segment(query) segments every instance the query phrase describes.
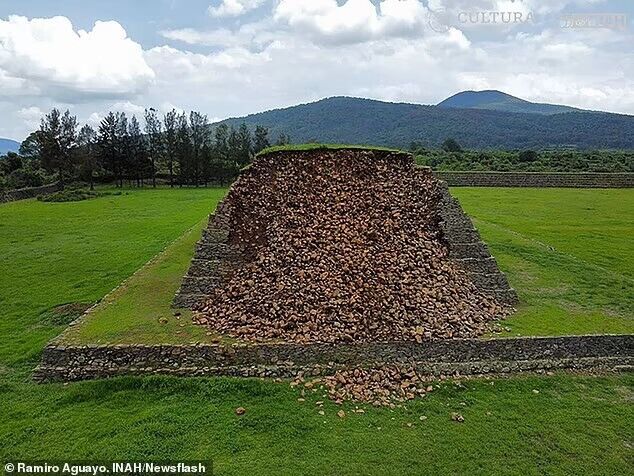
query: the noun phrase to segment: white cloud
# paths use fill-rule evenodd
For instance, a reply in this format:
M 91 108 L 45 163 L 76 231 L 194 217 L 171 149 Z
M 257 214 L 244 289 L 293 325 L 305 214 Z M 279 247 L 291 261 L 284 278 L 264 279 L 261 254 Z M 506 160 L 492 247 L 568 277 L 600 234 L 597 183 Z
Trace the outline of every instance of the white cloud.
M 190 28 L 182 28 L 184 29 L 167 30 L 161 31 L 160 34 L 167 39 L 179 41 L 188 44 L 193 45 L 197 44 L 211 46 L 234 46 L 239 42 L 236 34 L 230 30 L 224 28 L 208 31 L 201 31 Z
M 220 4 L 215 6 L 208 6 L 208 13 L 213 17 L 226 17 L 239 16 L 257 8 L 265 2 L 265 0 L 221 0 Z
M 154 77 L 154 73 L 144 60 L 141 46 L 129 38 L 120 24 L 114 21 L 97 21 L 91 31 L 75 30 L 67 17 L 39 18 L 29 19 L 19 16 L 9 16 L 8 20 L 0 20 L 0 76 L 22 81 L 35 92 L 69 101 L 85 96 L 124 97 L 144 91 Z
M 428 12 L 425 6 L 418 0 L 382 0 L 376 5 L 369 0 L 348 0 L 340 5 L 334 0 L 280 0 L 274 12 L 274 18 L 281 22 L 285 22 L 297 31 L 309 34 L 316 42 L 340 44 L 349 44 L 393 37 L 413 37 L 421 35 L 426 24 Z
M 532 27 L 515 30 L 499 28 L 463 28 L 459 25 L 439 31 L 432 30 L 422 0 L 386 0 L 382 2 L 366 0 L 279 0 L 238 21 L 206 19 L 218 28 L 195 29 L 187 27 L 159 32 L 169 44 L 144 50 L 121 32 L 112 45 L 90 48 L 90 55 L 76 46 L 87 40 L 66 21 L 63 31 L 72 33 L 70 48 L 58 38 L 50 39 L 58 48 L 48 53 L 59 62 L 47 62 L 33 52 L 41 40 L 28 21 L 6 40 L 8 20 L 0 25 L 0 137 L 25 138 L 34 123 L 37 110 L 48 112 L 51 107 L 70 108 L 80 122 L 87 121 L 96 126 L 110 109 L 141 116 L 144 107 L 154 107 L 163 113 L 172 110 L 198 110 L 213 118 L 233 117 L 340 95 L 361 96 L 385 100 L 432 104 L 464 89 L 498 89 L 532 101 L 567 104 L 587 108 L 634 114 L 634 36 L 631 30 L 573 30 L 536 22 Z M 126 71 L 127 58 L 140 53 L 137 63 L 153 73 L 132 75 L 133 81 L 116 81 L 124 88 L 104 88 L 113 75 L 90 62 L 103 61 L 118 74 L 120 56 Z M 506 8 L 492 0 L 437 2 L 451 8 Z M 563 6 L 575 4 L 564 0 L 549 3 L 553 19 Z M 108 96 L 92 91 L 94 84 L 105 90 L 127 92 Z M 58 85 L 66 70 L 72 72 L 62 91 Z M 524 7 L 539 8 L 546 3 L 524 0 Z M 10 58 L 29 58 L 14 62 L 23 68 L 5 66 Z M 99 57 L 110 54 L 108 48 L 118 51 L 116 60 Z M 119 43 L 135 46 L 129 51 Z M 31 125 L 24 123 L 31 114 Z M 24 64 L 36 64 L 26 70 Z
M 38 128 L 40 124 L 41 119 L 45 113 L 39 107 L 35 106 L 31 106 L 20 109 L 17 114 L 24 122 L 24 123 L 29 129 L 33 130 Z

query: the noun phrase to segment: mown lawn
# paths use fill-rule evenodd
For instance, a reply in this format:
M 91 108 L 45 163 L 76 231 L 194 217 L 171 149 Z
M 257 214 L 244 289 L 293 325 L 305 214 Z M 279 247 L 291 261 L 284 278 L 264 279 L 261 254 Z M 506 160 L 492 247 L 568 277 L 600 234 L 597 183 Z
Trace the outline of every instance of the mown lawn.
M 161 190 L 129 191 L 125 194 L 72 203 L 46 203 L 30 200 L 0 205 L 0 308 L 2 312 L 0 323 L 0 365 L 33 365 L 46 342 L 59 333 L 64 327 L 49 325 L 46 312 L 58 305 L 75 302 L 96 302 L 155 255 L 208 215 L 226 189 Z
M 590 334 L 597 333 L 634 333 L 634 190 L 516 189 L 494 188 L 457 188 L 452 190 L 474 221 L 513 286 L 517 289 L 522 303 L 517 314 L 507 321 L 513 334 L 528 335 Z
M 318 414 L 315 402 L 324 398 L 309 391 L 303 404 L 297 401 L 299 394 L 285 383 L 232 379 L 117 378 L 109 381 L 43 385 L 32 384 L 28 378 L 45 343 L 65 327 L 52 323 L 50 309 L 62 303 L 97 301 L 178 237 L 182 237 L 166 252 L 176 260 L 153 260 L 156 283 L 140 293 L 147 295 L 170 286 L 183 261 L 185 268 L 200 226 L 225 190 L 132 190 L 126 195 L 105 197 L 85 202 L 62 204 L 28 201 L 0 206 L 0 462 L 19 459 L 212 459 L 218 474 L 606 474 L 630 474 L 633 470 L 633 376 L 628 374 L 597 377 L 561 375 L 448 383 L 402 410 L 365 408 L 365 414 L 352 413 L 353 405 L 345 405 L 346 419 L 335 416 L 339 408 L 327 401 L 324 416 Z M 512 190 L 458 190 L 468 210 L 478 217 L 478 223 L 521 295 L 535 306 L 550 306 L 577 317 L 571 327 L 579 329 L 616 319 L 612 329 L 631 318 L 631 245 L 612 233 L 633 233 L 626 218 L 632 203 L 632 191 L 578 191 L 561 191 L 563 206 L 577 208 L 585 192 L 598 193 L 586 199 L 612 216 L 610 223 L 588 223 L 596 215 L 577 210 L 549 220 L 544 207 L 558 191 L 518 190 L 514 199 Z M 591 244 L 595 231 L 610 240 L 609 248 L 582 253 L 583 244 L 574 242 L 574 213 L 580 213 Z M 596 293 L 586 281 L 598 277 L 595 266 L 611 271 L 608 276 L 627 287 L 614 291 L 599 282 Z M 556 230 L 546 234 L 532 230 L 536 223 L 564 224 L 572 229 L 564 240 Z M 515 333 L 531 331 L 518 317 L 509 321 Z M 537 274 L 537 284 L 520 285 L 526 272 Z M 187 332 L 175 321 L 160 332 Z M 463 424 L 450 421 L 450 412 L 460 412 L 466 418 Z M 513 250 L 520 252 L 522 269 L 514 271 Z M 555 248 L 557 253 L 545 252 L 534 240 Z M 595 324 L 586 325 L 583 315 L 597 315 Z M 242 418 L 233 413 L 238 405 L 248 410 Z M 540 297 L 541 289 L 554 289 L 553 295 Z M 533 329 L 545 328 L 535 317 Z

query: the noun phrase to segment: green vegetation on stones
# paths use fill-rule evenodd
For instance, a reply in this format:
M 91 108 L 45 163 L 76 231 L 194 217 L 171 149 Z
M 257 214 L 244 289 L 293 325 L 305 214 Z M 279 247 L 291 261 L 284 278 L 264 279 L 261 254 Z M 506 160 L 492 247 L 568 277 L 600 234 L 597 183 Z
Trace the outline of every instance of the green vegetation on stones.
M 338 144 L 306 143 L 302 144 L 291 144 L 271 146 L 261 151 L 258 156 L 264 155 L 275 152 L 286 151 L 303 151 L 326 150 L 346 150 L 352 149 L 373 150 L 395 152 L 400 152 L 409 153 L 398 149 L 385 147 L 362 145 Z
M 122 195 L 121 191 L 114 192 L 112 191 L 98 191 L 83 189 L 73 189 L 69 188 L 64 190 L 45 195 L 39 195 L 37 198 L 38 201 L 47 202 L 74 202 L 86 200 L 109 195 Z

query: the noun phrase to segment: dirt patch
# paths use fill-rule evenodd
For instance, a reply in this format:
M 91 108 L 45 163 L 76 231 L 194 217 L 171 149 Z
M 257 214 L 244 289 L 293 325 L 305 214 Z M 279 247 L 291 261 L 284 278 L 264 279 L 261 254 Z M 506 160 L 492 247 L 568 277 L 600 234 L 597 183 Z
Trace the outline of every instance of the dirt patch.
M 47 310 L 40 315 L 40 322 L 47 325 L 52 325 L 56 326 L 69 324 L 87 311 L 94 303 L 88 303 L 76 302 L 74 303 L 68 303 L 56 306 Z

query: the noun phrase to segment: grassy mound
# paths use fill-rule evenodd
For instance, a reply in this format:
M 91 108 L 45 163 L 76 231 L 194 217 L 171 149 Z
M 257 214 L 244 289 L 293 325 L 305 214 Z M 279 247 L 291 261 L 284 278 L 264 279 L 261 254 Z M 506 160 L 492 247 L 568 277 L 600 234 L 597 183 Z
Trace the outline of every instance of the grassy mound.
M 290 144 L 278 146 L 271 146 L 259 152 L 258 156 L 281 151 L 302 151 L 325 150 L 348 150 L 353 149 L 372 150 L 408 153 L 398 149 L 376 146 L 341 144 L 317 143 L 306 143 L 304 144 Z

